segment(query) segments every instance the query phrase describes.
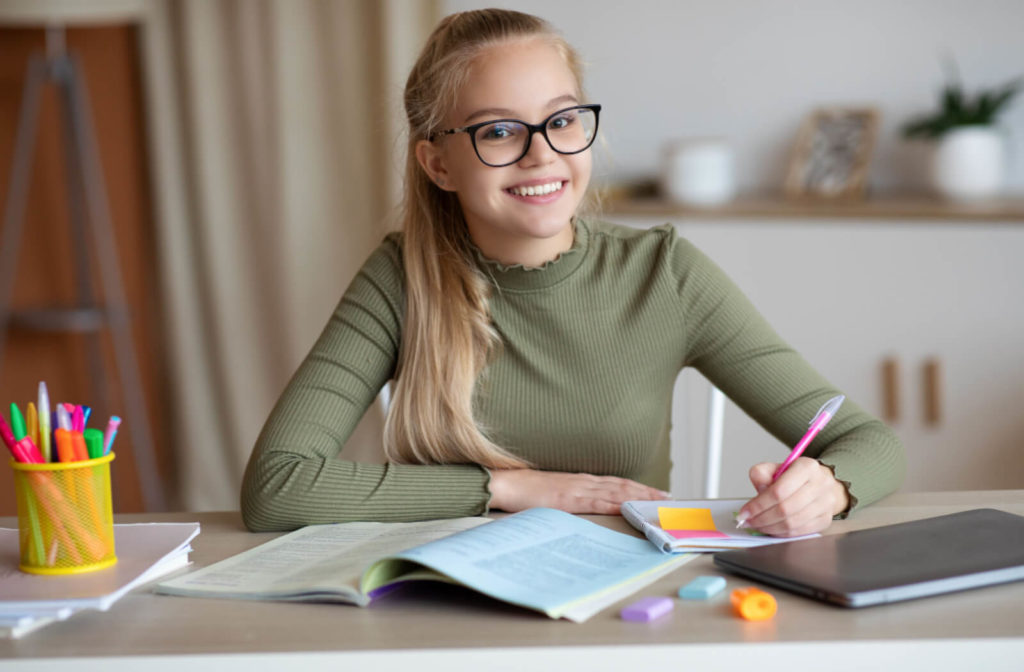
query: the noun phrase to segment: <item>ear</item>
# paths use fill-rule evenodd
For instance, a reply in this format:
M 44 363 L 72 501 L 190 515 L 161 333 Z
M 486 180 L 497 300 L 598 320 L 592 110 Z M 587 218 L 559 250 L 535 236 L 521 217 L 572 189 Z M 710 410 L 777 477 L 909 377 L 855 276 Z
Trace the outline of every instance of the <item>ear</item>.
M 426 140 L 419 140 L 415 147 L 415 152 L 418 163 L 432 181 L 441 189 L 447 191 L 455 191 L 450 174 L 447 169 L 444 155 L 442 150 L 436 143 Z

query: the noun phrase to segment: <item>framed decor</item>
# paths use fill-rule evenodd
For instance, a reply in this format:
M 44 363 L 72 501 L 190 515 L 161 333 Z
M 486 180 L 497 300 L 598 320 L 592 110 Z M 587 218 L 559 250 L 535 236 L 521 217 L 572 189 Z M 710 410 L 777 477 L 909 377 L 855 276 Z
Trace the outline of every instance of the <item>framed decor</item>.
M 880 114 L 873 108 L 850 108 L 828 107 L 817 109 L 809 115 L 800 128 L 788 167 L 784 190 L 787 197 L 797 199 L 818 199 L 859 200 L 865 196 L 868 170 L 878 130 Z

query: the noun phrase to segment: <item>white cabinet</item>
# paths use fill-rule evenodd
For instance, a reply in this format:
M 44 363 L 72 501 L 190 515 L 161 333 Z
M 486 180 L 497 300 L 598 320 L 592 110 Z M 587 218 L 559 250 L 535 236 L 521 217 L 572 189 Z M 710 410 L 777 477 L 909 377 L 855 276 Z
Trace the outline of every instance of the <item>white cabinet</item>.
M 782 336 L 831 381 L 870 412 L 885 418 L 884 361 L 896 361 L 898 416 L 887 421 L 905 443 L 909 469 L 903 491 L 1024 488 L 1024 225 L 1016 223 L 868 220 L 687 219 L 676 223 L 679 231 L 717 262 L 741 287 Z M 706 381 L 689 371 L 678 382 L 673 412 L 673 493 L 682 496 L 700 496 L 703 486 Z M 752 494 L 745 472 L 756 461 L 782 459 L 788 450 L 729 402 L 726 407 L 721 489 L 722 496 Z M 665 222 L 665 217 L 612 215 L 609 220 L 644 228 Z M 940 375 L 931 385 L 924 374 L 927 362 L 935 362 Z M 926 409 L 930 388 L 938 418 L 930 421 Z

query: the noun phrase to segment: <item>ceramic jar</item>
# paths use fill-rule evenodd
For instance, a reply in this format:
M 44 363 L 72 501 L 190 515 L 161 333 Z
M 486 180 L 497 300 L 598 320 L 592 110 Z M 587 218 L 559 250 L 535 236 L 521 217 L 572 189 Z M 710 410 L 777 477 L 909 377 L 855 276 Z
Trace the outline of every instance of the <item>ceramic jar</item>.
M 996 127 L 979 125 L 955 128 L 942 136 L 937 145 L 933 159 L 933 184 L 940 194 L 953 200 L 964 201 L 978 200 L 998 196 L 1003 189 L 1006 169 L 1005 144 L 1003 136 Z

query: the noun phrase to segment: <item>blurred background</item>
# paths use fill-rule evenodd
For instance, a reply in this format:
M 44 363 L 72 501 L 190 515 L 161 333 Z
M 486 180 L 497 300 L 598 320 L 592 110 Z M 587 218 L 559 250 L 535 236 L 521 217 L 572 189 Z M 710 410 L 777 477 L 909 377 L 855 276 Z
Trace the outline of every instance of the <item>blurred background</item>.
M 1024 429 L 1012 403 L 1024 397 L 1024 270 L 1024 104 L 1012 93 L 979 120 L 939 105 L 943 85 L 959 80 L 966 95 L 994 97 L 1024 73 L 1024 3 L 1008 0 L 810 1 L 582 0 L 503 2 L 437 0 L 0 0 L 0 202 L 4 209 L 0 277 L 0 403 L 26 405 L 44 379 L 54 400 L 91 403 L 98 426 L 115 413 L 126 419 L 115 452 L 115 509 L 236 509 L 243 467 L 264 419 L 363 260 L 395 223 L 405 145 L 401 99 L 405 76 L 431 28 L 447 13 L 490 6 L 511 7 L 547 18 L 583 54 L 588 97 L 604 106 L 596 182 L 607 189 L 606 218 L 640 228 L 672 221 L 729 272 L 786 338 L 853 398 L 894 426 L 907 444 L 911 471 L 906 490 L 1020 488 L 1024 481 L 1019 437 Z M 685 374 L 674 398 L 674 495 L 700 495 L 706 384 Z M 776 458 L 783 448 L 731 406 L 726 409 L 722 494 L 744 495 L 746 468 L 755 460 Z M 373 408 L 343 454 L 354 459 L 379 459 L 380 412 Z M 867 124 L 840 138 L 821 111 L 869 111 Z M 75 62 L 86 104 L 70 108 L 57 63 Z M 906 137 L 905 125 L 923 115 L 942 116 L 933 137 Z M 94 321 L 53 320 L 42 328 L 24 317 L 40 310 L 81 316 L 89 308 Z M 41 65 L 38 108 L 24 105 L 34 54 Z M 982 127 L 987 138 L 965 149 L 962 130 Z M 805 177 L 822 165 L 839 178 L 820 184 Z M 95 145 L 70 143 L 75 127 L 87 129 Z M 127 316 L 128 346 L 117 335 L 118 316 Z M 110 224 L 114 246 L 92 235 Z M 0 491 L 9 492 L 10 470 L 0 470 Z M 15 511 L 11 497 L 0 500 L 0 515 Z M 108 273 L 113 258 L 120 276 L 113 286 Z

